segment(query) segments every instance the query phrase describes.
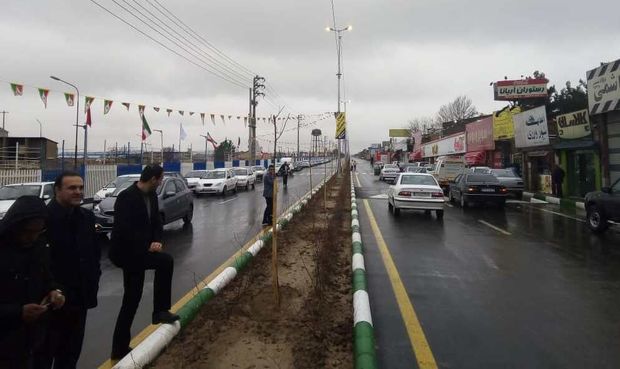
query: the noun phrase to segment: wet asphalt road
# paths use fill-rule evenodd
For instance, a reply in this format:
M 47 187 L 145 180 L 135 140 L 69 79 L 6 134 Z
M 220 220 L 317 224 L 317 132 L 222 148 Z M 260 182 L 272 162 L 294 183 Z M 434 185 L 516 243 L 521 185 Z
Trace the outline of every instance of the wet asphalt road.
M 177 301 L 242 247 L 262 229 L 261 223 L 265 204 L 262 194 L 263 186 L 259 181 L 254 190 L 241 190 L 235 195 L 231 194 L 224 198 L 220 196 L 203 196 L 194 199 L 194 216 L 191 226 L 183 226 L 183 222 L 179 221 L 166 225 L 163 240 L 165 250 L 175 258 L 172 298 L 172 304 Z M 83 349 L 78 368 L 89 369 L 96 368 L 109 358 L 112 336 L 123 293 L 122 280 L 122 272 L 111 263 L 107 257 L 107 245 L 103 245 L 102 274 L 98 298 L 99 306 L 89 312 Z M 279 187 L 280 212 L 295 202 L 310 189 L 310 171 L 306 168 L 289 178 L 287 190 L 283 189 L 280 180 Z M 135 335 L 150 324 L 152 309 L 153 271 L 147 271 L 142 300 L 133 324 L 132 335 Z M 312 186 L 316 186 L 324 175 L 324 167 L 312 167 Z M 328 175 L 332 165 L 327 163 Z
M 620 234 L 617 230 L 601 235 L 592 235 L 577 213 L 558 215 L 564 212 L 554 205 L 512 202 L 503 210 L 495 208 L 473 208 L 464 210 L 456 206 L 447 208 L 443 222 L 421 212 L 402 212 L 397 219 L 388 212 L 386 199 L 374 198 L 384 193 L 388 186 L 373 176 L 368 163 L 358 165 L 356 185 L 373 321 L 375 326 L 379 363 L 382 368 L 403 368 L 422 367 L 414 351 L 389 279 L 388 270 L 382 260 L 364 201 L 368 203 L 399 273 L 438 368 L 620 368 Z

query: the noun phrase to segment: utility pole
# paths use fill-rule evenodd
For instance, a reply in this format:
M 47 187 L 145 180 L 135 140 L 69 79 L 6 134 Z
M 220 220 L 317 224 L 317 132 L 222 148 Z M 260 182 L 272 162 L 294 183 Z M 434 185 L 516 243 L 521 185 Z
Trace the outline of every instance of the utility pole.
M 0 112 L 1 115 L 2 113 L 2 129 L 5 130 L 5 118 L 6 114 L 9 114 L 9 112 L 5 111 L 1 111 L 3 112 Z
M 249 153 L 250 159 L 253 166 L 255 164 L 256 156 L 256 107 L 258 103 L 257 98 L 259 96 L 265 96 L 264 91 L 265 87 L 264 83 L 266 79 L 257 75 L 253 79 L 253 83 L 252 88 L 250 91 L 250 114 L 248 118 L 249 136 Z
M 300 113 L 297 117 L 297 156 L 296 160 L 299 161 L 300 159 L 300 122 L 302 118 L 302 116 Z

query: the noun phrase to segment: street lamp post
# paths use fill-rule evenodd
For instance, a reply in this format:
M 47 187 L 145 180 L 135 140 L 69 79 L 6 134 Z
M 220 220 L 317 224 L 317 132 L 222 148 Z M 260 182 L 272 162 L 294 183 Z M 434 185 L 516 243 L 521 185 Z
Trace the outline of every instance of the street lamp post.
M 53 76 L 50 76 L 51 79 L 64 83 L 72 87 L 76 90 L 76 113 L 75 132 L 74 165 L 74 170 L 77 170 L 77 163 L 78 139 L 79 117 L 79 99 L 80 101 L 79 89 L 74 85 L 57 77 Z
M 152 131 L 158 132 L 160 133 L 161 149 L 161 161 L 163 167 L 164 159 L 164 154 L 163 135 L 163 130 L 159 129 L 155 129 Z
M 40 133 L 39 137 L 42 138 L 42 124 L 39 119 L 36 119 L 36 120 L 40 127 Z

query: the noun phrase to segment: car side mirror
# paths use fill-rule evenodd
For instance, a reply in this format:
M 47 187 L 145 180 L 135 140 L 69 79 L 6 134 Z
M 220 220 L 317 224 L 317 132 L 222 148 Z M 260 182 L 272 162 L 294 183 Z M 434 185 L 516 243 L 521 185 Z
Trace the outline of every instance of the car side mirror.
M 169 191 L 164 194 L 164 198 L 168 198 L 173 197 L 177 194 L 173 191 Z
M 602 186 L 601 191 L 605 193 L 610 194 L 612 193 L 612 191 L 610 187 L 603 187 Z

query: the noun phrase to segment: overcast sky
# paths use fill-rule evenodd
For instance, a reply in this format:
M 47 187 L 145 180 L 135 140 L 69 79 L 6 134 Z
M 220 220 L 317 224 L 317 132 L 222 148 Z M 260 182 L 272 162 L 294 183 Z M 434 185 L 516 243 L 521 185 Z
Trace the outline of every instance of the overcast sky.
M 335 0 L 337 25 L 353 25 L 353 30 L 343 34 L 344 68 L 350 140 L 354 152 L 387 138 L 389 128 L 405 127 L 411 117 L 433 115 L 442 104 L 464 93 L 472 98 L 479 111 L 488 113 L 503 106 L 494 100 L 489 81 L 531 74 L 535 70 L 545 71 L 552 84 L 561 86 L 568 80 L 576 82 L 600 62 L 620 59 L 620 3 L 616 0 L 571 1 L 550 0 L 492 1 L 400 0 Z M 190 136 L 181 146 L 202 150 L 205 142 L 199 135 L 208 130 L 217 140 L 240 137 L 242 149 L 247 149 L 248 130 L 235 117 L 248 114 L 248 90 L 219 79 L 153 42 L 87 0 L 4 0 L 0 20 L 1 49 L 0 66 L 0 110 L 9 111 L 6 127 L 12 135 L 38 136 L 39 118 L 45 136 L 73 148 L 75 110 L 66 106 L 62 93 L 71 89 L 48 78 L 53 74 L 78 85 L 82 94 L 98 97 L 93 106 L 93 127 L 89 134 L 89 150 L 102 150 L 105 139 L 109 145 L 131 141 L 133 147 L 139 147 L 140 122 L 136 105 L 128 112 L 120 103 L 126 101 L 145 104 L 151 128 L 164 130 L 165 146 L 178 145 L 180 122 Z M 217 48 L 252 71 L 264 76 L 278 95 L 270 94 L 270 102 L 260 100 L 258 117 L 274 113 L 277 105 L 286 105 L 286 113 L 313 114 L 336 110 L 336 51 L 334 35 L 323 29 L 332 23 L 330 1 L 274 0 L 251 1 L 227 0 L 157 0 Z M 311 128 L 319 128 L 333 139 L 335 120 L 327 119 L 301 129 L 302 148 L 308 148 Z M 198 114 L 188 118 L 187 111 L 233 115 L 233 122 L 202 125 Z M 110 0 L 95 0 L 153 35 L 157 35 Z M 259 144 L 269 151 L 270 126 L 261 122 L 258 126 Z M 126 2 L 138 8 L 137 2 L 161 17 L 149 3 L 156 0 L 115 0 L 130 9 Z M 8 81 L 26 84 L 24 97 L 13 97 Z M 281 140 L 285 148 L 295 149 L 296 130 L 288 131 Z M 35 87 L 51 88 L 47 110 L 43 107 Z M 185 118 L 175 112 L 169 119 L 163 110 L 155 114 L 153 106 L 186 110 Z M 111 112 L 104 116 L 102 98 L 115 100 Z M 159 136 L 153 135 L 148 141 L 159 150 Z

